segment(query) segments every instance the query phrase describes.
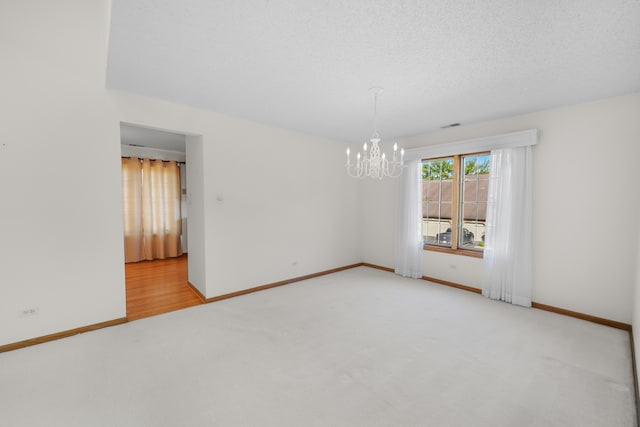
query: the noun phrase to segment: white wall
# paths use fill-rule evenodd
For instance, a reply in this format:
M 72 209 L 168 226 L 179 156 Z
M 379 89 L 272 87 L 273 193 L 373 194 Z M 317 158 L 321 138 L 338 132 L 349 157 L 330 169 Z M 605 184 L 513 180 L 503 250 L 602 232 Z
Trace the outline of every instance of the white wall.
M 534 232 L 533 251 L 534 273 L 533 296 L 534 301 L 626 323 L 631 323 L 633 289 L 636 278 L 638 215 L 640 211 L 640 194 L 637 190 L 638 174 L 637 162 L 640 157 L 640 93 L 439 131 L 406 139 L 401 142 L 404 147 L 414 147 L 462 140 L 534 128 L 541 130 L 539 144 L 534 147 Z M 372 214 L 367 220 L 370 227 L 381 227 L 382 232 L 363 235 L 363 261 L 393 267 L 393 261 L 393 232 L 394 210 L 390 205 L 395 196 L 395 186 L 378 186 L 376 182 L 364 184 L 363 209 Z M 474 258 L 424 251 L 424 275 L 481 288 L 482 264 Z M 598 233 L 587 233 L 581 230 L 597 229 Z
M 188 253 L 188 213 L 187 190 L 187 164 L 185 163 L 180 165 L 181 202 L 181 244 L 183 253 Z
M 344 147 L 341 143 L 130 94 L 107 91 L 104 86 L 110 5 L 108 1 L 65 0 L 54 2 L 28 1 L 3 3 L 0 10 L 0 39 L 3 55 L 0 79 L 0 112 L 5 119 L 0 127 L 0 264 L 0 345 L 124 317 L 126 313 L 122 232 L 119 122 L 124 122 L 187 133 L 187 152 L 189 193 L 189 280 L 209 297 L 359 262 L 357 210 L 358 183 L 345 175 L 342 165 Z M 19 317 L 21 311 L 37 307 L 36 315 Z
M 26 1 L 2 2 L 0 9 L 0 49 L 2 56 L 0 73 L 0 170 L 0 345 L 118 318 L 125 317 L 125 302 L 121 202 L 119 123 L 104 89 L 109 7 L 108 1 L 67 0 L 56 2 Z M 37 314 L 24 317 L 20 311 L 37 307 Z
M 342 167 L 344 144 L 292 131 L 270 127 L 223 115 L 113 90 L 110 94 L 122 120 L 131 123 L 202 136 L 202 145 L 196 155 L 203 163 L 202 178 L 188 177 L 190 192 L 194 179 L 203 179 L 202 200 L 204 216 L 204 258 L 205 296 L 210 297 L 359 262 L 358 182 L 348 177 Z M 193 205 L 197 196 L 189 194 L 190 212 L 190 240 L 194 232 Z M 190 174 L 193 162 L 189 151 L 191 143 L 187 140 L 187 160 Z M 194 254 L 190 245 L 190 263 Z
M 636 374 L 640 373 L 640 299 L 640 231 L 638 237 L 638 253 L 636 261 L 636 279 L 634 289 L 633 300 L 632 323 L 632 330 L 635 354 L 635 360 L 631 362 L 636 364 Z M 636 381 L 640 381 L 640 378 L 636 378 Z M 636 397 L 637 401 L 639 398 L 637 395 Z
M 361 261 L 393 266 L 394 182 L 359 182 L 347 177 L 343 170 L 344 146 L 336 142 L 156 100 L 104 90 L 109 1 L 63 0 L 56 2 L 26 1 L 1 3 L 0 20 L 3 65 L 0 69 L 0 115 L 5 119 L 0 127 L 0 320 L 0 345 L 125 316 L 125 301 L 121 210 L 119 125 L 121 121 L 187 133 L 190 193 L 190 280 L 209 297 Z M 534 150 L 535 179 L 534 188 L 534 301 L 629 323 L 638 310 L 631 309 L 636 275 L 639 195 L 636 189 L 639 129 L 640 95 L 636 94 L 442 131 L 402 141 L 406 147 L 446 142 L 531 128 L 541 129 L 541 142 Z M 477 267 L 477 259 L 425 252 L 425 274 L 474 286 L 468 273 Z M 595 242 L 578 231 L 603 218 L 616 225 Z M 38 308 L 36 315 L 20 316 L 21 310 Z M 609 208 L 603 213 L 593 213 L 597 202 Z
M 188 249 L 189 253 L 188 266 L 188 277 L 190 282 L 204 295 L 206 294 L 206 273 L 205 242 L 206 226 L 205 228 L 204 186 L 205 180 L 204 175 L 203 150 L 203 140 L 202 136 L 186 136 L 186 155 L 189 166 L 187 170 L 187 178 L 188 186 L 187 201 L 189 213 L 188 240 Z

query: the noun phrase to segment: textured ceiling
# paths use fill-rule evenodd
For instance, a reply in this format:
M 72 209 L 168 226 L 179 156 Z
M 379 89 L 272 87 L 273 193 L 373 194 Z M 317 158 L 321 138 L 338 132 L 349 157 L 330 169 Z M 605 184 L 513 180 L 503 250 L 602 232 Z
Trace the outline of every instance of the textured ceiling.
M 379 99 L 378 113 L 380 134 L 386 139 L 426 132 L 457 121 L 463 124 L 640 91 L 640 0 L 430 0 L 216 0 L 113 0 L 106 87 L 152 96 L 269 124 L 355 143 L 368 138 L 372 131 L 373 101 L 368 88 L 379 85 L 386 89 Z

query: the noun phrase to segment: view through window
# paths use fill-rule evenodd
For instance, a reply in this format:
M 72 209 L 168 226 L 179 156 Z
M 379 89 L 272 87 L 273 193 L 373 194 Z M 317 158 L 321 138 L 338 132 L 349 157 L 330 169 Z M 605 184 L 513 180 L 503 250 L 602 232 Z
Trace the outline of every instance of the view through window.
M 423 160 L 422 165 L 423 191 L 423 241 L 426 246 L 448 248 L 453 250 L 464 249 L 479 251 L 483 249 L 489 179 L 490 153 L 480 153 L 467 155 L 457 155 L 449 157 Z

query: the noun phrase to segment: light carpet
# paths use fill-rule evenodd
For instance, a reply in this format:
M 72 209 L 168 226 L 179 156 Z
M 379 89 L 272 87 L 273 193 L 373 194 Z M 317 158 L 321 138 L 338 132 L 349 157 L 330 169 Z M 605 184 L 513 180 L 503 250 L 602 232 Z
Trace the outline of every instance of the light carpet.
M 149 318 L 40 345 L 0 354 L 0 425 L 13 426 L 524 426 L 635 426 L 635 413 L 629 337 L 627 332 L 560 315 L 489 300 L 478 295 L 369 268 L 360 267 L 306 281 Z

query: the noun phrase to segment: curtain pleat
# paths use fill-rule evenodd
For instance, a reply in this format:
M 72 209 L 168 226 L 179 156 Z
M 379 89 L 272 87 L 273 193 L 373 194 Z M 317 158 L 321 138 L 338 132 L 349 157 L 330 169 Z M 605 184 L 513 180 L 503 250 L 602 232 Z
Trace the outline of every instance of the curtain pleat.
M 483 295 L 492 299 L 496 299 L 527 307 L 531 306 L 532 292 L 532 151 L 530 146 L 493 150 L 491 154 L 490 185 L 489 183 L 484 251 L 485 275 L 483 283 Z
M 423 274 L 422 269 L 422 250 L 423 246 L 422 237 L 422 204 L 421 163 L 419 159 L 409 161 L 405 174 L 400 178 L 396 214 L 395 262 L 395 273 L 409 278 L 421 278 Z
M 182 251 L 180 238 L 181 232 L 180 169 L 176 162 L 155 161 L 150 159 L 122 158 L 124 220 L 125 262 L 132 262 L 144 260 L 163 259 L 182 255 Z

